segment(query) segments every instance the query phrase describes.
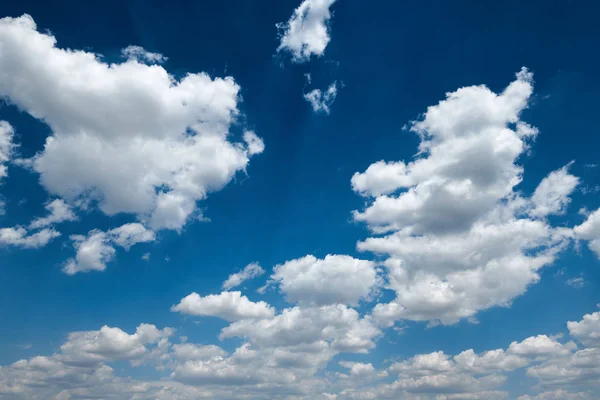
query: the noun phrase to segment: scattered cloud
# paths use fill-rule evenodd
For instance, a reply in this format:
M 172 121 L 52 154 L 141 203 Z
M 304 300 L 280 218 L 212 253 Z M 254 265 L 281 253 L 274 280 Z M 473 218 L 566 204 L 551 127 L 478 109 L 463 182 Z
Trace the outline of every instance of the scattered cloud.
M 333 82 L 323 93 L 320 89 L 315 89 L 305 94 L 304 95 L 304 99 L 309 102 L 315 113 L 321 113 L 330 114 L 330 108 L 337 96 L 338 86 L 337 82 Z
M 146 65 L 130 59 L 122 63 L 105 64 L 95 53 L 57 48 L 57 39 L 49 33 L 39 32 L 32 16 L 26 15 L 16 18 L 0 19 L 0 46 L 4 49 L 0 61 L 0 96 L 48 125 L 53 130 L 42 151 L 29 160 L 32 170 L 40 174 L 40 181 L 47 191 L 69 202 L 87 200 L 89 204 L 97 204 L 105 214 L 130 213 L 145 221 L 154 229 L 180 229 L 196 211 L 196 202 L 205 198 L 209 192 L 221 190 L 238 172 L 245 170 L 251 155 L 257 152 L 255 139 L 252 149 L 230 140 L 230 127 L 241 116 L 238 108 L 240 86 L 230 77 L 212 79 L 207 73 L 191 73 L 178 80 L 159 65 Z
M 246 266 L 242 271 L 235 273 L 231 274 L 226 281 L 222 285 L 223 290 L 229 290 L 235 287 L 239 286 L 244 282 L 248 280 L 253 279 L 260 276 L 264 274 L 265 272 L 258 263 L 251 263 Z
M 104 271 L 108 262 L 112 261 L 115 255 L 115 244 L 127 250 L 132 246 L 138 243 L 151 242 L 155 240 L 155 233 L 138 223 L 129 223 L 105 232 L 98 230 L 92 230 L 86 235 L 72 235 L 71 239 L 76 252 L 75 258 L 69 259 L 65 264 L 62 271 L 68 275 L 72 275 L 83 272 L 98 271 Z
M 163 55 L 159 53 L 155 53 L 147 51 L 142 46 L 131 45 L 121 50 L 123 51 L 121 53 L 125 59 L 146 63 L 155 63 L 160 64 L 167 61 L 169 59 Z
M 332 15 L 330 9 L 336 0 L 304 0 L 295 11 L 287 23 L 280 23 L 276 25 L 280 32 L 280 44 L 277 50 L 279 52 L 285 51 L 290 53 L 294 62 L 298 63 L 307 62 L 313 56 L 319 57 L 323 55 L 330 40 L 329 23 Z

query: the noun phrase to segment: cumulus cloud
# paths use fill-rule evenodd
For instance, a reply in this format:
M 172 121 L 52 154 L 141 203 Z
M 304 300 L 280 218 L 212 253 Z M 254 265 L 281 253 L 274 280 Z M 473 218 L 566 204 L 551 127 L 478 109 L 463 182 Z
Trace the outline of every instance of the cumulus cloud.
M 33 19 L 28 14 L 17 18 L 0 19 L 0 96 L 48 125 L 53 133 L 47 139 L 43 150 L 29 161 L 32 169 L 40 174 L 40 181 L 49 192 L 70 202 L 78 200 L 98 205 L 105 214 L 131 213 L 146 221 L 155 229 L 180 229 L 196 211 L 196 202 L 205 198 L 209 192 L 220 190 L 248 165 L 250 156 L 258 152 L 257 138 L 252 141 L 251 147 L 230 141 L 229 128 L 240 114 L 238 107 L 240 88 L 231 77 L 213 79 L 205 73 L 191 73 L 178 80 L 159 65 L 147 65 L 131 59 L 121 63 L 106 64 L 95 53 L 59 48 L 55 36 L 39 32 Z
M 6 121 L 0 121 L 0 183 L 8 174 L 6 165 L 12 158 L 15 147 L 16 146 L 13 141 L 14 137 L 14 130 L 12 126 Z
M 327 90 L 323 91 L 319 89 L 315 89 L 305 94 L 304 95 L 304 99 L 309 102 L 315 113 L 321 113 L 330 114 L 330 108 L 337 96 L 338 86 L 336 81 L 329 86 Z
M 353 212 L 354 219 L 367 224 L 375 236 L 358 243 L 358 249 L 388 256 L 386 263 L 390 288 L 396 292 L 396 300 L 375 306 L 373 316 L 384 325 L 400 319 L 437 320 L 449 325 L 493 306 L 507 306 L 531 284 L 539 280 L 538 270 L 554 261 L 558 252 L 567 245 L 571 234 L 570 230 L 554 228 L 541 218 L 528 218 L 524 215 L 528 209 L 538 217 L 562 212 L 568 203 L 568 196 L 579 180 L 567 173 L 567 166 L 550 174 L 540 185 L 531 199 L 521 197 L 514 189 L 522 180 L 523 169 L 517 162 L 539 131 L 519 118 L 533 92 L 533 75 L 524 67 L 501 93 L 495 93 L 483 85 L 464 87 L 446 95 L 446 99 L 428 108 L 421 119 L 412 122 L 408 128 L 420 137 L 419 152 L 413 162 L 393 161 L 378 161 L 367 168 L 365 172 L 354 174 L 351 181 L 353 189 L 368 200 L 366 209 Z
M 571 321 L 567 323 L 570 335 L 588 347 L 600 347 L 600 312 L 596 312 L 591 314 L 586 314 L 581 321 Z
M 66 221 L 73 221 L 77 219 L 77 218 L 71 207 L 67 204 L 61 199 L 56 199 L 49 203 L 45 207 L 49 214 L 48 216 L 44 217 L 37 218 L 30 223 L 29 228 L 32 229 L 36 229 L 43 228 L 55 224 Z
M 580 225 L 576 226 L 573 230 L 575 234 L 576 238 L 588 241 L 588 245 L 591 250 L 600 258 L 600 209 L 599 209 L 588 215 L 587 220 Z
M 262 275 L 266 272 L 262 269 L 258 263 L 249 264 L 241 271 L 230 275 L 226 281 L 222 285 L 223 290 L 229 290 L 240 285 L 247 280 L 253 279 Z
M 244 319 L 253 319 L 268 318 L 274 316 L 274 309 L 265 302 L 261 301 L 256 303 L 251 301 L 239 291 L 229 292 L 225 291 L 217 295 L 209 295 L 203 297 L 196 293 L 193 293 L 183 298 L 180 303 L 172 307 L 170 311 L 196 316 L 212 316 L 221 318 L 228 321 L 234 321 Z
M 115 244 L 127 250 L 132 246 L 138 243 L 155 241 L 155 233 L 138 223 L 129 223 L 105 232 L 98 230 L 92 230 L 86 235 L 72 235 L 71 239 L 76 252 L 75 258 L 70 259 L 64 264 L 63 271 L 68 275 L 73 275 L 81 272 L 100 271 L 104 271 L 108 262 L 112 261 L 115 255 Z
M 24 227 L 12 227 L 8 228 L 0 228 L 0 246 L 10 246 L 26 248 L 38 248 L 43 247 L 48 244 L 51 240 L 60 236 L 60 233 L 52 229 L 43 229 L 35 233 L 29 233 Z
M 579 178 L 569 174 L 568 169 L 571 164 L 568 164 L 560 169 L 552 172 L 540 182 L 531 199 L 533 208 L 529 214 L 535 217 L 543 217 L 554 214 L 563 214 L 570 201 L 570 195 L 579 183 Z
M 328 24 L 331 17 L 330 8 L 336 0 L 304 0 L 295 11 L 287 23 L 281 23 L 277 24 L 277 28 L 281 31 L 280 43 L 277 52 L 286 51 L 290 53 L 293 61 L 299 63 L 308 61 L 313 55 L 319 57 L 323 55 L 330 40 L 330 36 Z
M 361 300 L 366 300 L 370 298 L 379 282 L 374 262 L 356 259 L 345 255 L 328 255 L 323 259 L 318 259 L 310 254 L 305 257 L 289 261 L 275 267 L 271 279 L 273 284 L 278 284 L 288 301 L 295 303 L 319 305 L 336 304 L 346 304 L 354 306 Z

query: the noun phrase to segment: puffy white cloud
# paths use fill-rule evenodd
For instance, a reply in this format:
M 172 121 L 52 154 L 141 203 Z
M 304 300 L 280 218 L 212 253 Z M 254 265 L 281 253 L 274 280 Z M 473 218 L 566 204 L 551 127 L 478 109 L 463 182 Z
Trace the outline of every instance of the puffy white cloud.
M 225 290 L 231 289 L 240 285 L 247 280 L 253 279 L 262 275 L 266 272 L 262 269 L 258 263 L 249 264 L 241 271 L 230 275 L 226 281 L 222 284 L 222 288 Z
M 214 345 L 206 345 L 202 346 L 191 343 L 184 343 L 180 344 L 173 345 L 173 351 L 176 359 L 180 361 L 195 360 L 209 360 L 218 357 L 223 357 L 227 355 L 225 351 L 219 347 Z
M 281 23 L 277 24 L 278 29 L 282 31 L 280 44 L 277 51 L 287 51 L 291 53 L 293 62 L 307 62 L 311 56 L 322 56 L 330 40 L 328 24 L 331 17 L 330 8 L 336 0 L 304 0 L 295 11 L 287 23 Z
M 569 174 L 568 169 L 571 163 L 558 170 L 552 172 L 540 182 L 531 199 L 533 208 L 529 214 L 535 217 L 543 217 L 554 214 L 563 214 L 570 202 L 570 195 L 579 183 L 579 178 Z
M 289 261 L 281 265 L 276 266 L 271 276 L 272 282 L 277 283 L 289 302 L 304 304 L 322 305 L 333 304 L 342 304 L 357 305 L 360 300 L 368 300 L 379 282 L 374 262 L 356 259 L 345 255 L 328 255 L 323 259 L 318 259 L 310 254 L 305 257 Z
M 245 131 L 243 137 L 243 138 L 247 145 L 249 155 L 259 154 L 264 151 L 265 147 L 263 140 L 259 137 L 252 131 Z
M 72 221 L 77 219 L 77 218 L 71 207 L 67 204 L 61 199 L 56 199 L 49 203 L 45 207 L 49 214 L 49 215 L 45 217 L 41 217 L 33 220 L 29 226 L 30 229 L 36 229 L 43 228 L 47 226 L 55 224 L 66 221 Z
M 82 272 L 99 271 L 104 271 L 108 262 L 112 261 L 115 255 L 115 250 L 114 245 L 121 246 L 127 250 L 137 243 L 155 241 L 155 235 L 153 231 L 147 229 L 142 225 L 138 223 L 129 223 L 105 232 L 97 230 L 93 230 L 88 232 L 87 236 L 79 235 L 72 235 L 71 239 L 76 252 L 75 258 L 69 259 L 64 265 L 63 270 L 66 274 L 71 275 Z
M 60 236 L 60 233 L 52 229 L 44 229 L 32 234 L 28 233 L 26 229 L 22 227 L 11 227 L 9 228 L 0 228 L 0 246 L 12 246 L 26 248 L 38 248 L 43 247 L 48 244 L 51 240 Z
M 106 269 L 106 264 L 114 258 L 115 250 L 108 240 L 105 232 L 94 230 L 89 232 L 87 236 L 79 235 L 72 235 L 71 239 L 76 250 L 76 257 L 67 261 L 63 268 L 63 272 L 70 276 L 80 272 L 103 271 Z
M 67 364 L 84 365 L 104 362 L 111 360 L 123 360 L 136 361 L 149 354 L 147 345 L 156 344 L 162 339 L 170 337 L 174 332 L 173 328 L 157 329 L 155 325 L 141 324 L 136 329 L 135 333 L 130 335 L 119 328 L 104 326 L 98 331 L 73 332 L 69 334 L 67 342 L 61 346 L 61 360 Z
M 251 301 L 239 291 L 229 292 L 225 291 L 217 295 L 209 295 L 202 297 L 195 292 L 183 298 L 180 303 L 171 307 L 171 311 L 197 316 L 213 316 L 221 318 L 228 321 L 268 318 L 273 317 L 274 313 L 274 309 L 265 302 L 261 301 L 256 303 Z
M 600 208 L 589 215 L 587 219 L 580 225 L 576 226 L 573 230 L 575 234 L 576 238 L 585 240 L 589 241 L 588 245 L 591 250 L 600 258 Z
M 314 89 L 308 93 L 304 94 L 304 99 L 309 102 L 314 112 L 318 113 L 321 112 L 328 114 L 330 113 L 330 108 L 337 96 L 338 87 L 337 82 L 333 82 L 323 93 L 320 89 Z
M 372 194 L 389 193 L 399 189 L 405 190 L 396 197 L 381 195 L 363 212 L 355 211 L 354 216 L 357 221 L 365 221 L 376 233 L 409 228 L 414 234 L 454 232 L 464 232 L 476 221 L 494 209 L 499 201 L 512 193 L 513 187 L 521 181 L 522 168 L 514 163 L 526 147 L 526 140 L 538 132 L 518 119 L 521 111 L 526 107 L 533 90 L 531 73 L 524 69 L 517 74 L 517 79 L 498 95 L 484 86 L 463 87 L 451 93 L 437 105 L 429 107 L 422 120 L 412 122 L 410 129 L 420 136 L 419 154 L 423 156 L 403 166 L 398 161 L 388 166 L 379 162 L 377 167 L 369 169 L 364 173 L 354 175 L 355 188 L 360 192 Z M 510 129 L 508 125 L 515 125 L 516 129 Z
M 11 160 L 16 145 L 15 145 L 13 141 L 14 135 L 14 130 L 12 126 L 6 121 L 0 121 L 0 183 L 7 175 L 7 168 L 6 164 Z
M 529 285 L 540 280 L 538 270 L 554 261 L 558 252 L 567 245 L 572 234 L 569 229 L 554 228 L 543 219 L 527 218 L 527 211 L 540 216 L 561 212 L 568 203 L 568 196 L 578 179 L 568 174 L 567 166 L 550 174 L 541 184 L 532 199 L 522 198 L 514 189 L 522 180 L 523 169 L 517 162 L 529 145 L 529 140 L 539 132 L 519 119 L 533 91 L 533 75 L 523 67 L 514 80 L 499 95 L 484 86 L 464 87 L 446 95 L 446 99 L 428 109 L 420 120 L 411 122 L 409 129 L 420 137 L 419 153 L 413 162 L 379 161 L 369 166 L 365 172 L 354 174 L 351 181 L 353 190 L 370 199 L 365 210 L 354 212 L 354 220 L 366 223 L 375 234 L 388 234 L 368 238 L 357 245 L 359 251 L 367 251 L 390 256 L 384 265 L 388 268 L 389 288 L 396 292 L 396 299 L 387 304 L 378 304 L 373 311 L 374 318 L 386 326 L 400 319 L 423 320 L 438 320 L 445 324 L 450 324 L 493 306 L 508 306 L 515 297 L 524 293 Z
M 546 335 L 539 335 L 534 337 L 530 337 L 520 342 L 513 341 L 508 348 L 508 352 L 514 354 L 527 357 L 534 357 L 538 358 L 543 357 L 560 356 L 569 355 L 577 346 L 572 342 L 565 344 L 560 343 L 557 340 Z
M 317 307 L 305 307 L 299 306 L 286 309 L 277 315 L 260 319 L 242 319 L 222 329 L 221 338 L 239 337 L 246 338 L 253 344 L 261 346 L 293 346 L 311 344 L 321 341 L 326 341 L 333 350 L 340 352 L 365 352 L 374 347 L 374 340 L 381 332 L 368 317 L 361 318 L 357 311 L 340 304 Z
M 134 60 L 139 62 L 154 63 L 163 63 L 169 59 L 163 55 L 159 53 L 155 53 L 147 51 L 142 46 L 131 45 L 121 50 L 121 52 L 123 57 L 129 60 Z
M 571 336 L 585 345 L 589 347 L 600 347 L 600 312 L 596 312 L 591 314 L 586 314 L 581 321 L 568 321 L 567 326 Z
M 126 249 L 128 249 L 135 244 L 145 242 L 151 242 L 155 240 L 155 233 L 138 223 L 128 223 L 130 224 L 125 224 L 117 228 L 112 229 L 107 232 L 109 239 L 114 243 Z
M 34 21 L 29 15 L 0 19 L 0 96 L 49 125 L 52 130 L 43 150 L 30 161 L 31 167 L 40 174 L 42 185 L 51 193 L 70 201 L 81 200 L 97 202 L 103 212 L 110 215 L 122 212 L 132 213 L 149 222 L 154 229 L 180 229 L 196 209 L 196 201 L 204 199 L 209 192 L 219 190 L 232 180 L 237 171 L 244 170 L 248 164 L 250 155 L 257 152 L 256 140 L 250 149 L 242 144 L 229 141 L 229 128 L 238 115 L 239 87 L 231 77 L 214 79 L 203 73 L 190 73 L 178 81 L 160 65 L 147 65 L 131 60 L 120 63 L 106 64 L 91 52 L 58 48 L 52 34 L 38 32 Z

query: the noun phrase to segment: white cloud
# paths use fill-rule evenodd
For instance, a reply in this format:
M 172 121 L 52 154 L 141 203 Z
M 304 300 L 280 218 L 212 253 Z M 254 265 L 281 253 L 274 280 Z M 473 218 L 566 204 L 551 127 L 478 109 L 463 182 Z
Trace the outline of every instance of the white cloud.
M 585 286 L 585 280 L 583 277 L 579 276 L 580 277 L 575 277 L 571 278 L 566 281 L 565 282 L 566 285 L 571 286 L 575 288 L 583 288 L 581 287 Z
M 565 344 L 560 343 L 557 340 L 546 335 L 539 335 L 534 337 L 530 337 L 520 342 L 512 342 L 508 349 L 509 353 L 527 357 L 541 357 L 562 356 L 570 354 L 577 346 L 572 342 Z
M 229 141 L 229 128 L 238 116 L 239 87 L 231 77 L 213 79 L 204 73 L 191 73 L 178 81 L 160 65 L 147 65 L 131 60 L 121 63 L 105 64 L 94 53 L 58 48 L 54 36 L 36 31 L 36 24 L 29 15 L 0 19 L 0 45 L 3 49 L 0 61 L 0 96 L 49 125 L 52 130 L 43 150 L 31 160 L 31 167 L 41 175 L 41 183 L 49 192 L 68 201 L 93 200 L 107 216 L 119 213 L 132 213 L 149 222 L 153 229 L 180 229 L 196 209 L 196 202 L 205 198 L 209 192 L 220 190 L 240 171 L 245 169 L 252 153 L 256 153 L 256 144 L 251 150 L 242 144 Z
M 567 323 L 570 335 L 588 347 L 600 347 L 600 312 L 596 312 L 591 314 L 586 314 L 581 321 L 571 321 Z
M 114 245 L 121 246 L 127 250 L 137 243 L 155 241 L 155 235 L 153 231 L 149 230 L 139 223 L 130 223 L 110 230 L 106 232 L 95 230 L 88 232 L 87 236 L 79 235 L 72 235 L 71 239 L 76 250 L 76 256 L 65 263 L 63 270 L 66 274 L 71 275 L 82 272 L 99 271 L 104 271 L 108 262 L 112 261 L 115 255 L 115 250 Z
M 241 271 L 230 275 L 226 281 L 222 285 L 223 290 L 229 290 L 240 285 L 247 280 L 253 279 L 260 276 L 264 274 L 265 272 L 257 262 L 249 264 Z
M 576 238 L 589 241 L 588 245 L 591 250 L 600 258 L 600 209 L 598 209 L 590 214 L 585 222 L 578 226 L 574 227 L 573 231 Z
M 29 226 L 30 229 L 37 229 L 45 227 L 62 222 L 67 221 L 73 221 L 77 219 L 77 218 L 71 207 L 67 204 L 61 199 L 56 199 L 49 203 L 45 207 L 49 214 L 48 216 L 38 218 L 31 222 Z
M 12 126 L 6 121 L 0 121 L 0 182 L 8 175 L 7 170 L 6 164 L 12 159 L 13 153 L 16 146 L 13 141 L 14 137 L 14 130 Z
M 214 345 L 210 345 L 200 346 L 195 344 L 189 343 L 179 344 L 173 345 L 174 354 L 177 360 L 181 361 L 194 360 L 209 360 L 218 357 L 224 357 L 228 354 L 224 350 L 219 347 Z
M 361 318 L 357 311 L 340 304 L 317 307 L 304 307 L 300 306 L 285 309 L 278 315 L 256 319 L 241 319 L 224 328 L 221 333 L 222 338 L 238 337 L 247 338 L 253 344 L 272 347 L 281 346 L 294 346 L 312 344 L 322 341 L 327 341 L 331 349 L 341 352 L 365 352 L 374 347 L 374 340 L 380 333 L 379 329 L 375 326 L 369 318 Z
M 110 240 L 114 243 L 128 250 L 132 246 L 138 243 L 147 242 L 151 242 L 155 240 L 155 233 L 138 223 L 129 223 L 113 229 L 109 230 L 107 234 Z
M 173 328 L 157 329 L 155 325 L 141 324 L 136 329 L 135 333 L 130 335 L 119 328 L 104 326 L 98 331 L 73 332 L 69 334 L 67 342 L 60 347 L 63 362 L 76 365 L 94 364 L 111 360 L 127 360 L 131 361 L 138 360 L 149 354 L 147 344 L 157 344 L 161 339 L 170 337 L 174 332 Z
M 532 199 L 522 198 L 514 189 L 522 180 L 523 168 L 517 163 L 538 131 L 521 120 L 520 116 L 533 92 L 533 76 L 524 67 L 502 93 L 497 94 L 484 86 L 464 87 L 446 95 L 446 99 L 434 106 L 429 107 L 421 119 L 410 124 L 410 130 L 420 137 L 419 152 L 413 161 L 375 162 L 365 172 L 353 174 L 351 184 L 356 192 L 370 199 L 365 210 L 354 212 L 354 220 L 366 223 L 374 233 L 388 235 L 372 237 L 358 243 L 358 249 L 390 256 L 384 265 L 388 268 L 389 288 L 396 292 L 396 299 L 388 304 L 377 304 L 372 315 L 384 325 L 400 319 L 423 320 L 439 320 L 446 325 L 474 316 L 478 311 L 495 306 L 506 306 L 540 278 L 538 270 L 554 261 L 558 252 L 567 245 L 571 235 L 571 230 L 553 228 L 546 220 L 523 218 L 526 210 L 537 210 L 538 215 L 561 212 L 568 203 L 568 195 L 578 179 L 567 174 L 567 167 L 553 173 L 546 178 Z M 554 180 L 563 184 L 548 188 Z
M 322 305 L 333 304 L 342 304 L 357 305 L 360 300 L 368 300 L 379 282 L 374 262 L 356 259 L 345 255 L 328 255 L 323 259 L 318 259 L 310 254 L 305 257 L 289 261 L 281 265 L 276 266 L 271 277 L 273 283 L 277 283 L 289 302 L 304 304 Z
M 247 145 L 249 155 L 259 154 L 264 151 L 265 147 L 263 140 L 256 135 L 253 131 L 245 131 L 243 137 L 243 138 Z
M 576 400 L 580 399 L 583 400 L 590 399 L 590 394 L 581 392 L 575 393 L 571 393 L 565 390 L 560 389 L 553 391 L 544 392 L 533 396 L 526 395 L 518 397 L 517 400 Z
M 11 246 L 27 248 L 38 248 L 43 247 L 48 244 L 51 240 L 60 236 L 60 233 L 52 229 L 44 229 L 32 234 L 28 233 L 26 229 L 22 227 L 12 227 L 10 228 L 0 228 L 0 246 Z
M 290 19 L 287 23 L 281 23 L 277 24 L 277 28 L 283 31 L 281 34 L 281 41 L 277 51 L 287 51 L 291 53 L 293 61 L 299 63 L 308 61 L 312 55 L 322 56 L 330 40 L 330 35 L 328 25 L 331 15 L 330 8 L 336 0 L 304 0 L 301 4 L 294 12 Z
M 309 102 L 313 109 L 313 111 L 317 113 L 322 112 L 326 114 L 330 114 L 330 108 L 337 96 L 338 86 L 336 81 L 329 86 L 327 90 L 323 92 L 319 89 L 315 89 L 305 94 L 304 95 L 304 99 Z
M 131 45 L 121 50 L 121 52 L 123 57 L 129 60 L 134 60 L 139 62 L 154 63 L 163 63 L 169 59 L 163 55 L 159 53 L 155 53 L 147 51 L 142 46 Z
M 570 195 L 579 183 L 579 179 L 568 173 L 568 169 L 571 163 L 558 170 L 552 172 L 540 182 L 531 199 L 533 204 L 533 209 L 528 213 L 535 217 L 543 217 L 554 214 L 563 214 L 570 202 Z
M 202 297 L 196 293 L 192 293 L 181 300 L 179 304 L 172 306 L 171 311 L 197 316 L 213 316 L 221 318 L 228 321 L 235 321 L 243 319 L 252 319 L 269 318 L 274 315 L 274 309 L 265 302 L 261 301 L 256 303 L 251 301 L 238 291 L 232 292 L 223 292 L 217 295 L 210 295 Z

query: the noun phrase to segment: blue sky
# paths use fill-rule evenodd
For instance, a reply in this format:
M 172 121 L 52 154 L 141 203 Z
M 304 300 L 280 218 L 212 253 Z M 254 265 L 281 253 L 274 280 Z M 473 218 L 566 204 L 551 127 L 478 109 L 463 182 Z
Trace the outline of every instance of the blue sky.
M 600 383 L 600 268 L 600 166 L 596 123 L 600 62 L 594 50 L 600 34 L 593 2 L 576 7 L 557 2 L 371 2 L 343 0 L 193 2 L 119 1 L 52 3 L 27 0 L 0 4 L 0 242 L 0 398 L 232 399 L 593 399 Z

